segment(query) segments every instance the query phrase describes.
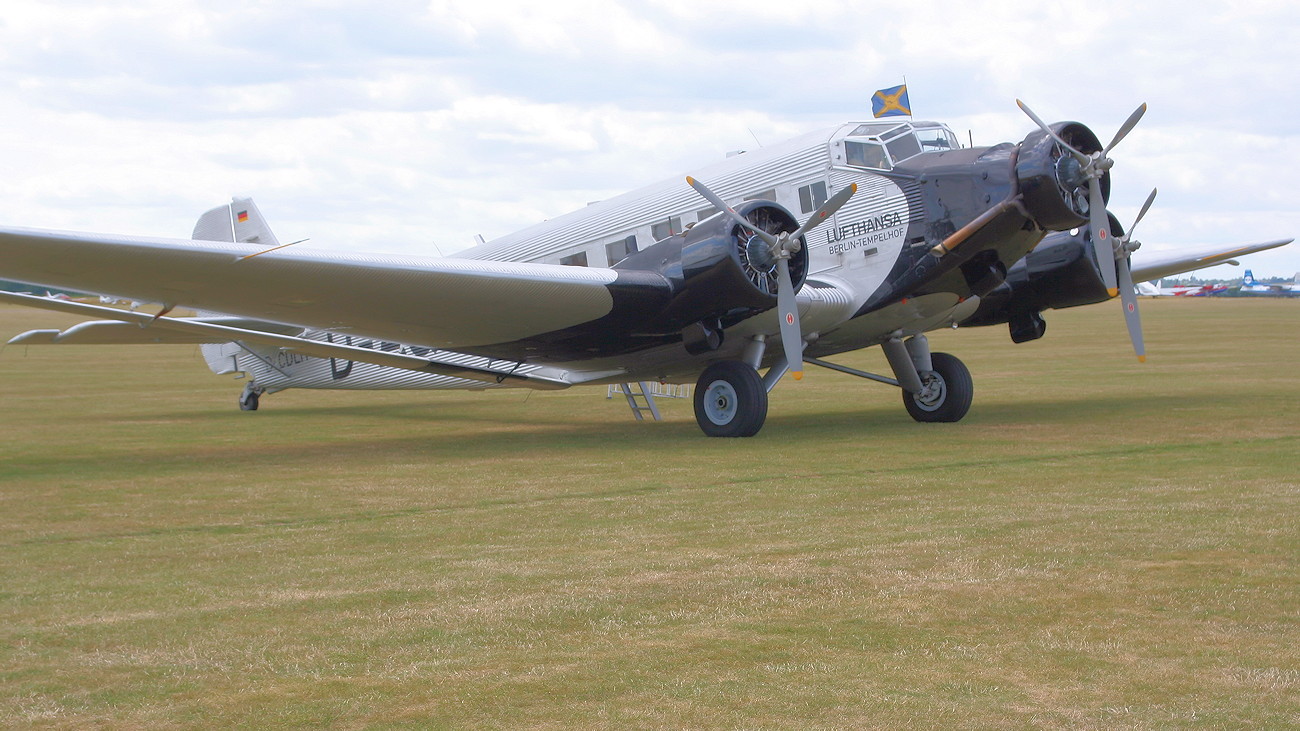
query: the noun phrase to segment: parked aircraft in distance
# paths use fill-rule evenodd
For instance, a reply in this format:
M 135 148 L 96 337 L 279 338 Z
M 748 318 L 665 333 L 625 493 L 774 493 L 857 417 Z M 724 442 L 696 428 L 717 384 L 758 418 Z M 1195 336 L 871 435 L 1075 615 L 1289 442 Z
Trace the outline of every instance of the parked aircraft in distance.
M 651 185 L 478 246 L 451 258 L 336 253 L 280 245 L 250 199 L 240 199 L 204 214 L 189 241 L 14 228 L 0 229 L 0 277 L 159 304 L 163 311 L 152 314 L 5 293 L 0 300 L 102 318 L 67 329 L 31 331 L 11 340 L 16 343 L 200 342 L 214 370 L 252 374 L 239 403 L 255 409 L 261 395 L 287 388 L 556 388 L 638 382 L 693 383 L 696 423 L 709 436 L 751 436 L 765 424 L 769 393 L 788 371 L 797 379 L 805 362 L 896 386 L 911 417 L 922 422 L 956 422 L 968 412 L 973 394 L 972 376 L 958 357 L 931 351 L 925 333 L 939 328 L 1006 324 L 1015 343 L 1041 338 L 1046 329 L 1043 311 L 1119 299 L 1139 360 L 1145 355 L 1133 282 L 1171 276 L 1288 242 L 1278 241 L 1129 262 L 1138 244 L 1105 209 L 1111 189 L 1112 151 L 1136 125 L 1146 108 L 1139 106 L 1104 147 L 1092 131 L 1075 121 L 1048 125 L 1021 103 L 1036 127 L 1021 142 L 963 149 L 949 127 L 932 122 L 887 120 L 850 123 L 729 158 L 689 176 Z M 827 360 L 837 354 L 878 345 L 884 350 L 893 376 L 862 372 Z M 218 314 L 172 318 L 175 306 Z
M 1167 287 L 1148 282 L 1138 284 L 1138 294 L 1146 296 L 1202 297 L 1219 295 L 1228 291 L 1229 286 L 1219 284 L 1187 285 L 1176 285 Z
M 1272 284 L 1260 282 L 1255 279 L 1251 270 L 1247 269 L 1244 274 L 1242 284 L 1238 290 L 1238 295 L 1251 296 L 1279 296 L 1283 297 L 1294 296 L 1300 296 L 1300 273 L 1297 274 L 1291 283 L 1278 283 Z

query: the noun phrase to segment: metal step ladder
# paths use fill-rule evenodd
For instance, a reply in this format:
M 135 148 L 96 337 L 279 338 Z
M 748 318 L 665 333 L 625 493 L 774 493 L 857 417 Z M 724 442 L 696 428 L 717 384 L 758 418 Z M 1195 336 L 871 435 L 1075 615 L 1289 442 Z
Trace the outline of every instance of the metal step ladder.
M 643 412 L 649 412 L 655 421 L 661 421 L 662 419 L 655 402 L 652 392 L 652 386 L 647 382 L 635 382 L 635 384 L 624 383 L 617 389 L 624 394 L 635 417 L 639 422 L 644 420 Z M 634 385 L 637 390 L 633 391 Z

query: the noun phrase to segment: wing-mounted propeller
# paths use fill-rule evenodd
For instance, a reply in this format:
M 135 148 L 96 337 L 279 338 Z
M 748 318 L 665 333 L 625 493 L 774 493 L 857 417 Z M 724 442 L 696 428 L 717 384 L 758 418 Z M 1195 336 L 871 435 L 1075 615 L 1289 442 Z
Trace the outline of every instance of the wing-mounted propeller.
M 1086 180 L 1088 187 L 1087 208 L 1095 253 L 1106 288 L 1112 297 L 1118 293 L 1115 247 L 1109 228 L 1103 179 L 1115 163 L 1108 154 L 1135 126 L 1146 111 L 1146 103 L 1140 105 L 1121 126 L 1110 143 L 1100 150 L 1089 153 L 1081 151 L 1069 143 L 1021 101 L 1017 99 L 1017 104 L 1045 133 L 1059 144 L 1064 151 L 1068 152 L 1076 166 L 1069 171 L 1069 175 L 1081 185 Z
M 1134 230 L 1150 208 L 1158 191 L 1153 188 L 1128 231 L 1116 238 L 1113 253 L 1113 257 L 1118 275 L 1118 284 L 1124 313 L 1131 341 L 1140 362 L 1145 362 L 1145 353 L 1137 297 L 1131 271 L 1130 255 L 1142 245 L 1133 238 Z
M 704 184 L 688 175 L 687 183 L 717 209 L 724 212 L 739 225 L 751 233 L 767 246 L 748 252 L 751 266 L 764 264 L 775 269 L 780 333 L 786 359 L 793 377 L 797 380 L 802 379 L 802 338 L 795 296 L 796 290 L 790 271 L 790 258 L 804 247 L 803 236 L 836 212 L 857 190 L 856 183 L 844 188 L 829 199 L 794 232 L 782 231 L 774 233 L 740 215 Z

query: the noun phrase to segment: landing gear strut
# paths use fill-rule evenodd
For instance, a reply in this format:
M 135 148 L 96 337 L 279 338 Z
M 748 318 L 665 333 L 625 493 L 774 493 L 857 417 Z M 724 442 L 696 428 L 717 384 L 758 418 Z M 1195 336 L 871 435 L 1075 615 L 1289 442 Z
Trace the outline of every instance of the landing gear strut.
M 910 416 L 918 422 L 955 422 L 961 420 L 968 412 L 973 400 L 973 380 L 967 367 L 956 357 L 946 353 L 930 351 L 928 341 L 924 335 L 918 335 L 905 342 L 899 337 L 894 337 L 882 343 L 882 349 L 895 373 L 896 379 L 862 371 L 814 358 L 804 357 L 806 362 L 851 375 L 900 387 L 904 405 Z
M 759 373 L 748 364 L 737 361 L 722 361 L 708 366 L 699 378 L 694 396 L 694 405 L 697 422 L 706 435 L 716 437 L 749 437 L 757 433 L 764 424 L 768 407 L 767 391 Z

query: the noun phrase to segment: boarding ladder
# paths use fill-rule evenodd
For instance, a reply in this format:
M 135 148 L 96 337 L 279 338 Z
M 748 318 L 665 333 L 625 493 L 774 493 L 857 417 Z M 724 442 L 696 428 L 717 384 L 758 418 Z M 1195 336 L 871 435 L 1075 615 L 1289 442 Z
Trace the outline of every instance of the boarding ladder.
M 655 421 L 663 420 L 654 401 L 653 389 L 648 382 L 623 383 L 616 389 L 623 393 L 637 421 L 644 421 L 643 412 L 649 412 Z
M 689 385 L 678 385 L 649 382 L 636 382 L 608 386 L 606 399 L 611 399 L 617 392 L 624 395 L 637 421 L 644 421 L 643 412 L 649 411 L 655 421 L 662 420 L 655 401 L 656 397 L 663 398 L 691 398 L 691 389 Z

